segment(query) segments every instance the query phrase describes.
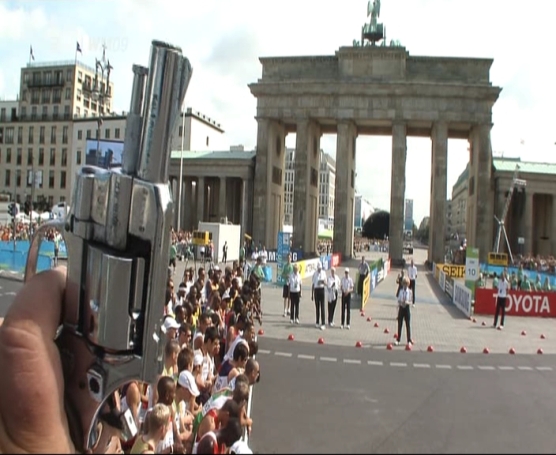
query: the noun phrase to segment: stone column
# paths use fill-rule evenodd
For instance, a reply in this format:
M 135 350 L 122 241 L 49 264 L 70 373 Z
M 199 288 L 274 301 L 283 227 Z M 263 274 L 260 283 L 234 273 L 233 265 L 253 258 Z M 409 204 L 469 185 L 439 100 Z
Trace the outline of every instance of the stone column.
M 178 179 L 174 177 L 170 177 L 170 180 L 169 180 L 172 197 L 172 198 L 174 205 L 173 226 L 175 229 L 177 226 L 177 207 L 179 203 L 178 183 Z
M 240 221 L 242 233 L 242 241 L 244 234 L 248 233 L 247 219 L 248 209 L 248 183 L 246 179 L 241 179 L 241 192 Z
M 227 217 L 227 200 L 226 196 L 227 190 L 227 180 L 225 176 L 220 177 L 219 186 L 219 218 L 221 219 Z
M 432 158 L 431 179 L 432 183 L 431 200 L 431 213 L 429 235 L 429 252 L 428 257 L 429 261 L 437 263 L 443 263 L 445 254 L 446 214 L 447 186 L 447 160 L 448 138 L 448 125 L 444 122 L 438 122 L 434 124 L 432 132 Z
M 392 158 L 391 191 L 390 220 L 389 229 L 389 255 L 393 265 L 398 266 L 402 264 L 403 260 L 403 232 L 405 197 L 405 191 L 406 153 L 407 149 L 406 138 L 406 125 L 402 123 L 394 123 L 392 129 Z
M 334 223 L 333 252 L 341 254 L 343 258 L 351 258 L 353 254 L 354 219 L 355 189 L 355 164 L 357 129 L 355 124 L 350 121 L 341 121 L 338 125 L 337 133 L 336 170 L 335 189 L 334 212 Z
M 205 221 L 205 177 L 198 177 L 197 182 L 196 191 L 197 189 L 197 223 L 195 223 L 195 229 L 198 229 L 198 221 Z
M 534 222 L 534 193 L 530 190 L 526 188 L 525 191 L 526 196 L 524 214 L 525 234 L 524 255 L 535 254 L 535 249 L 534 228 L 533 230 Z
M 271 191 L 270 187 L 271 183 L 271 160 L 269 156 L 269 149 L 270 121 L 260 117 L 257 121 L 258 125 L 256 152 L 253 203 L 253 220 L 257 220 L 253 223 L 251 235 L 255 242 L 264 241 L 266 244 L 267 234 L 269 230 L 269 215 L 271 203 Z

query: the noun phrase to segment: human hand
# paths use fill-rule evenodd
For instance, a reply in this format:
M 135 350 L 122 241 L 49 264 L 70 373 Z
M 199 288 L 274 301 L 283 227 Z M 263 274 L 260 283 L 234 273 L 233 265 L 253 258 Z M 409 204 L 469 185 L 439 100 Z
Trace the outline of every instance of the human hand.
M 76 453 L 69 432 L 67 418 L 64 408 L 64 381 L 58 348 L 53 340 L 60 322 L 62 303 L 66 285 L 66 270 L 63 267 L 37 274 L 19 291 L 0 328 L 0 421 L 0 453 Z

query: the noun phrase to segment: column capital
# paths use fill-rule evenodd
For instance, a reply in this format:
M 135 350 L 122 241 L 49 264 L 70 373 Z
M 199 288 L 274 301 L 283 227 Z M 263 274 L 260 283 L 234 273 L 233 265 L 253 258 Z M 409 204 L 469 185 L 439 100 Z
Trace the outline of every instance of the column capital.
M 336 121 L 338 134 L 342 128 L 349 132 L 351 130 L 352 134 L 356 137 L 358 136 L 358 130 L 357 125 L 355 121 L 351 119 L 337 119 Z

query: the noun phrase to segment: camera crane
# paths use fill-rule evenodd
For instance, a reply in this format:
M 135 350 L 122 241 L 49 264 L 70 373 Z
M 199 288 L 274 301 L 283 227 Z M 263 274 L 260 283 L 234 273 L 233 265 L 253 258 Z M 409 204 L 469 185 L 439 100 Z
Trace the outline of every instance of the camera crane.
M 498 224 L 498 228 L 496 238 L 494 244 L 493 252 L 498 253 L 500 248 L 501 237 L 503 233 L 511 263 L 513 263 L 513 256 L 505 227 L 505 223 L 515 188 L 522 188 L 526 186 L 526 180 L 520 179 L 518 178 L 520 166 L 517 163 L 516 166 L 508 193 L 506 199 L 502 214 L 503 215 L 499 218 L 494 215 L 494 217 Z

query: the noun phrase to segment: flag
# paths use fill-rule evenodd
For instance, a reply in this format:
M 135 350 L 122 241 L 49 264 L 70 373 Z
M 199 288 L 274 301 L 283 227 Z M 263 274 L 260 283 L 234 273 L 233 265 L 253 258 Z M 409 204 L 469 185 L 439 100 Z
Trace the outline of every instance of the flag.
M 30 58 L 33 62 L 35 59 L 32 46 L 30 46 Z
M 80 42 L 76 42 L 76 54 L 77 52 L 81 54 L 82 54 L 82 50 L 79 43 Z

